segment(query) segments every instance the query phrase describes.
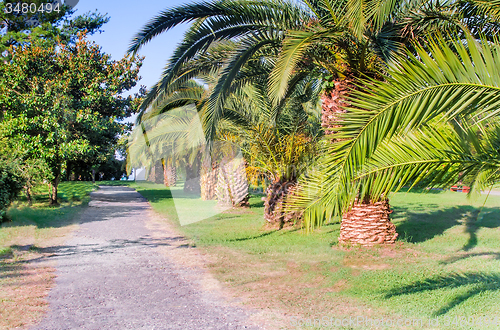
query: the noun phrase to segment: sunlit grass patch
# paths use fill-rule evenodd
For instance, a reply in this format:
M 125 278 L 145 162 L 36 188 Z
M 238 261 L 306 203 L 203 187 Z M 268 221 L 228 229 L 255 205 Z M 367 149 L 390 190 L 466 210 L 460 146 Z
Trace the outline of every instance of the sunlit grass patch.
M 395 246 L 384 247 L 340 249 L 336 244 L 341 226 L 337 223 L 329 224 L 309 235 L 298 229 L 275 231 L 265 230 L 261 194 L 250 198 L 251 208 L 235 212 L 230 210 L 202 221 L 177 228 L 207 254 L 212 272 L 234 290 L 236 296 L 245 298 L 251 305 L 263 308 L 276 308 L 286 311 L 288 315 L 298 315 L 304 317 L 347 317 L 354 315 L 376 318 L 421 318 L 427 328 L 429 320 L 441 319 L 439 329 L 498 329 L 496 325 L 446 324 L 445 318 L 452 319 L 464 316 L 485 317 L 500 317 L 500 282 L 498 272 L 500 266 L 500 196 L 490 196 L 483 208 L 484 196 L 469 201 L 463 193 L 431 191 L 425 194 L 418 192 L 402 192 L 392 195 L 393 220 L 400 234 L 400 240 Z M 176 207 L 168 191 L 160 185 L 147 184 L 137 188 L 151 203 L 154 209 L 176 223 Z

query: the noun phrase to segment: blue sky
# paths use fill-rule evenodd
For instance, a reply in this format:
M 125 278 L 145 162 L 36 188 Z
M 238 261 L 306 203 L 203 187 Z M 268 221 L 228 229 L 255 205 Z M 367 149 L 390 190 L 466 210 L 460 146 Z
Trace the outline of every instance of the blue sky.
M 113 59 L 117 60 L 123 57 L 133 37 L 140 29 L 144 25 L 161 11 L 168 8 L 191 2 L 193 0 L 149 0 L 141 2 L 130 0 L 80 0 L 74 9 L 77 10 L 76 14 L 82 14 L 87 12 L 96 10 L 103 14 L 107 13 L 110 18 L 109 22 L 103 26 L 104 32 L 91 37 L 91 39 L 101 46 L 104 52 L 111 55 Z M 142 78 L 138 85 L 145 85 L 149 88 L 158 81 L 168 58 L 169 58 L 175 47 L 181 40 L 187 26 L 180 26 L 157 37 L 140 50 L 139 54 L 146 57 L 140 73 Z M 132 91 L 137 91 L 137 87 Z

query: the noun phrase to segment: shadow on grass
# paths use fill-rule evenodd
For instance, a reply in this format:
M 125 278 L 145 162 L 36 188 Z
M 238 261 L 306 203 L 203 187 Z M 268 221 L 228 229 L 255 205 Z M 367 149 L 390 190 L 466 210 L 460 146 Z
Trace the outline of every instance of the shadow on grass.
M 16 227 L 30 225 L 34 225 L 38 228 L 59 228 L 68 226 L 77 223 L 81 223 L 106 220 L 130 214 L 135 212 L 139 212 L 149 207 L 142 197 L 136 194 L 133 189 L 125 187 L 103 187 L 99 190 L 95 191 L 90 194 L 92 200 L 89 204 L 89 210 L 85 218 L 81 217 L 81 212 L 87 205 L 68 205 L 56 208 L 50 207 L 41 207 L 31 208 L 26 206 L 9 209 L 8 216 L 13 220 L 2 224 L 3 227 Z M 97 212 L 99 216 L 93 216 L 93 209 Z M 107 191 L 113 190 L 111 194 Z M 88 198 L 88 196 L 83 197 Z
M 463 246 L 462 250 L 467 251 L 475 247 L 478 243 L 477 236 L 477 232 L 481 227 L 492 228 L 496 228 L 500 227 L 500 208 L 484 208 L 479 215 L 479 209 L 468 205 L 456 206 L 431 212 L 424 212 L 433 205 L 427 205 L 421 207 L 422 212 L 414 212 L 420 208 L 412 205 L 407 207 L 393 207 L 396 221 L 399 216 L 403 216 L 407 219 L 396 224 L 400 239 L 413 243 L 418 243 L 426 241 L 443 234 L 447 230 L 455 226 L 465 225 L 465 231 L 469 236 L 467 243 Z
M 19 207 L 10 209 L 8 213 L 9 221 L 2 223 L 2 227 L 6 228 L 9 227 L 18 227 L 30 225 L 34 225 L 38 228 L 59 228 L 68 226 L 76 222 L 75 215 L 82 209 L 82 205 L 74 205 L 72 206 L 65 206 L 57 208 L 51 208 L 47 207 L 43 208 L 39 208 Z
M 175 195 L 175 198 L 184 199 L 200 199 L 200 195 L 198 194 L 186 193 L 181 190 L 177 190 L 173 192 L 169 188 L 159 189 L 151 189 L 139 187 L 137 189 L 138 192 L 151 202 L 156 203 L 154 202 L 159 202 L 166 199 L 172 199 Z
M 440 262 L 442 264 L 449 264 L 453 263 L 470 258 L 479 257 L 489 257 L 492 259 L 500 260 L 500 252 L 482 252 L 478 253 L 468 253 L 462 254 L 455 256 L 453 256 L 445 260 Z
M 264 206 L 264 201 L 261 199 L 267 195 L 263 194 L 260 194 L 260 193 L 258 194 L 251 194 L 251 199 L 250 197 L 249 204 L 250 208 L 263 208 Z
M 277 233 L 277 231 L 273 230 L 274 231 L 269 231 L 261 234 L 259 235 L 250 236 L 238 238 L 230 239 L 226 240 L 226 242 L 236 242 L 252 240 L 262 238 Z
M 29 274 L 23 270 L 25 270 L 25 266 L 24 265 L 17 262 L 18 263 L 10 264 L 0 264 L 0 279 L 17 278 L 21 278 Z
M 452 289 L 465 287 L 469 287 L 468 291 L 456 295 L 445 305 L 441 307 L 432 314 L 435 316 L 440 316 L 445 314 L 452 309 L 460 304 L 473 297 L 484 292 L 500 290 L 500 274 L 490 274 L 475 272 L 469 272 L 465 273 L 453 273 L 446 275 L 437 276 L 420 281 L 415 282 L 409 285 L 393 289 L 388 292 L 385 297 L 387 299 L 397 296 L 414 294 L 422 292 L 444 289 Z

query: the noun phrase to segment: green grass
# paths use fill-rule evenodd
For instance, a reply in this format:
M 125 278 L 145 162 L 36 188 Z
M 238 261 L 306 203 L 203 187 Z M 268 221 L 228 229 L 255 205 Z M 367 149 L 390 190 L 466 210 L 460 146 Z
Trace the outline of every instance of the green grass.
M 89 193 L 96 188 L 91 182 L 62 182 L 59 186 L 59 198 L 61 205 L 57 207 L 48 207 L 48 189 L 46 185 L 37 187 L 33 207 L 27 207 L 26 199 L 22 196 L 10 207 L 7 214 L 11 221 L 0 224 L 0 329 L 12 329 L 21 327 L 41 319 L 48 308 L 48 304 L 45 299 L 49 288 L 54 285 L 55 270 L 47 257 L 52 249 L 60 245 L 75 226 L 79 213 L 89 200 Z
M 177 210 L 171 192 L 160 185 L 148 184 L 134 184 L 135 188 L 150 201 L 155 210 L 165 215 L 198 246 L 212 256 L 211 266 L 217 277 L 261 307 L 279 308 L 293 315 L 305 317 L 346 317 L 358 314 L 365 317 L 406 318 L 422 319 L 426 328 L 428 320 L 438 318 L 440 329 L 499 329 L 498 324 L 465 324 L 463 318 L 473 317 L 478 322 L 481 317 L 494 318 L 500 315 L 500 196 L 490 196 L 483 209 L 484 196 L 470 202 L 463 193 L 432 191 L 424 194 L 419 192 L 397 193 L 390 200 L 394 210 L 393 219 L 401 239 L 395 247 L 353 248 L 345 250 L 336 247 L 340 224 L 330 224 L 308 236 L 300 230 L 269 231 L 263 228 L 263 207 L 259 195 L 250 199 L 252 207 L 246 211 L 230 210 L 201 221 L 181 226 L 176 214 Z M 177 205 L 184 207 L 191 205 L 192 212 L 198 212 L 200 200 L 187 198 Z M 450 324 L 455 320 L 462 320 L 462 324 Z
M 58 194 L 61 205 L 58 207 L 49 207 L 48 188 L 46 185 L 37 187 L 34 191 L 35 195 L 33 206 L 28 208 L 25 196 L 20 196 L 9 209 L 7 215 L 11 220 L 0 225 L 0 255 L 10 254 L 13 250 L 13 246 L 38 244 L 38 241 L 60 236 L 66 233 L 65 228 L 73 224 L 79 211 L 81 210 L 81 206 L 88 204 L 90 192 L 97 187 L 90 182 L 61 182 L 59 186 L 59 190 Z

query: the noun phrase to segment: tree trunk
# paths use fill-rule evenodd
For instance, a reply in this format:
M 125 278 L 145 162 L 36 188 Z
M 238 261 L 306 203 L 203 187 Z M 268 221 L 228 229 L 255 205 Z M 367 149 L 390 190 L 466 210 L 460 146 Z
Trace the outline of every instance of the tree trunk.
M 216 199 L 216 193 L 218 173 L 219 168 L 217 162 L 213 161 L 210 156 L 205 155 L 202 162 L 201 167 L 200 174 L 200 178 L 201 200 L 212 200 Z
M 92 183 L 95 184 L 95 175 L 96 173 L 95 169 L 93 169 L 91 170 L 92 176 Z
M 249 187 L 246 175 L 246 168 L 244 159 L 240 158 L 234 158 L 230 161 L 227 159 L 223 159 L 220 164 L 218 173 L 216 194 L 219 204 L 235 206 L 249 206 L 248 200 L 249 198 L 248 189 Z
M 69 181 L 74 181 L 74 173 L 72 176 L 71 169 L 72 171 L 72 166 L 71 162 L 68 161 L 66 167 L 66 180 Z M 72 177 L 73 175 L 73 179 L 71 179 Z
M 176 169 L 174 165 L 169 163 L 167 160 L 167 162 L 163 159 L 162 158 L 163 174 L 163 182 L 166 187 L 176 186 Z
M 322 104 L 322 117 L 321 121 L 326 135 L 334 134 L 336 128 L 340 127 L 339 122 L 339 115 L 347 111 L 342 107 L 348 106 L 346 99 L 351 89 L 355 88 L 350 79 L 339 79 L 334 82 L 334 87 L 330 90 L 324 92 L 321 98 Z
M 355 245 L 370 246 L 378 244 L 393 244 L 398 236 L 396 229 L 389 216 L 391 212 L 388 200 L 372 203 L 356 203 L 352 209 L 343 215 L 340 232 L 339 243 L 342 245 Z
M 60 176 L 60 175 L 58 172 L 54 177 L 54 178 L 51 182 L 50 202 L 49 205 L 52 206 L 58 206 L 59 204 L 57 198 L 58 191 L 58 187 Z
M 26 188 L 25 186 L 25 190 L 28 203 L 29 206 L 32 206 L 32 200 L 31 187 L 27 186 Z
M 264 217 L 271 226 L 281 229 L 287 224 L 294 224 L 301 216 L 296 212 L 286 211 L 284 204 L 288 195 L 294 192 L 296 188 L 296 181 L 284 181 L 280 180 L 269 185 L 266 190 L 266 197 L 263 198 L 264 202 Z
M 162 161 L 158 161 L 153 165 L 151 167 L 148 176 L 147 181 L 158 184 L 163 184 L 164 182 L 164 171 Z
M 356 203 L 353 208 L 342 217 L 341 231 L 338 243 L 368 246 L 378 244 L 390 244 L 394 243 L 398 235 L 396 232 L 394 224 L 389 220 L 390 209 L 388 199 L 380 202 L 372 203 L 368 201 L 360 204 Z M 322 126 L 325 130 L 325 134 L 334 134 L 337 128 L 341 127 L 340 114 L 348 112 L 342 108 L 349 105 L 346 100 L 351 90 L 356 89 L 352 78 L 334 80 L 334 88 L 322 95 Z M 332 141 L 338 141 L 337 138 Z
M 155 167 L 153 166 L 152 165 L 147 176 L 147 181 L 152 182 L 154 182 L 155 174 Z
M 185 168 L 186 168 L 186 179 L 184 184 L 183 191 L 186 193 L 194 193 L 199 194 L 200 192 L 200 180 L 197 167 L 196 164 L 187 164 Z
M 164 171 L 162 161 L 160 160 L 155 163 L 154 170 L 154 183 L 159 184 L 164 184 Z

